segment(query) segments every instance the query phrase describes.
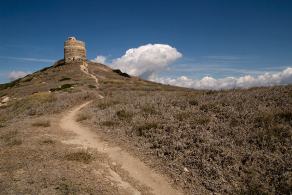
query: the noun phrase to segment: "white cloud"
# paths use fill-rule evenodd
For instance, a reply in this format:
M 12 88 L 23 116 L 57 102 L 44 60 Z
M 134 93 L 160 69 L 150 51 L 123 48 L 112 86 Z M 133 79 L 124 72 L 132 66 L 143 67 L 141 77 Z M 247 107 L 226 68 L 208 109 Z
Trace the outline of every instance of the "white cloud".
M 111 66 L 118 69 L 131 75 L 138 76 L 145 78 L 150 78 L 153 74 L 166 68 L 170 64 L 182 57 L 182 54 L 172 47 L 168 45 L 162 44 L 148 44 L 138 47 L 139 48 L 134 48 L 127 50 L 125 54 L 121 57 L 113 60 Z
M 28 72 L 20 71 L 13 71 L 8 74 L 8 78 L 12 81 L 23 77 L 29 74 Z
M 288 84 L 292 84 L 292 68 L 289 67 L 280 72 L 274 73 L 266 73 L 256 76 L 248 75 L 236 78 L 237 77 L 227 77 L 220 79 L 216 79 L 209 76 L 203 77 L 201 80 L 193 79 L 183 76 L 176 78 L 172 79 L 172 78 L 162 78 L 157 77 L 152 79 L 153 81 L 161 83 L 185 87 L 197 89 L 208 89 L 215 90 L 226 89 L 241 88 L 245 88 L 265 86 L 270 86 Z
M 98 63 L 105 64 L 107 59 L 105 56 L 102 56 L 100 55 L 98 56 L 94 59 L 91 61 Z

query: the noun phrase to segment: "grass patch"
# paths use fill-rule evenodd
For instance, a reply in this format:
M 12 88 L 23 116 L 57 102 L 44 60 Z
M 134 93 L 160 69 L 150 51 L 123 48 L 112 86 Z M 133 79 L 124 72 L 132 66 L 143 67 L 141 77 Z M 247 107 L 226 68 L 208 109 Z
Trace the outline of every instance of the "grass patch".
M 14 131 L 9 131 L 9 132 L 5 134 L 0 137 L 2 141 L 3 139 L 4 143 L 6 143 L 7 146 L 13 146 L 20 145 L 22 144 L 22 140 L 18 139 L 17 137 L 18 131 L 16 130 L 12 130 Z
M 54 140 L 50 139 L 46 139 L 41 142 L 43 144 L 49 144 L 47 145 L 51 144 L 55 144 L 56 142 Z
M 133 116 L 133 113 L 123 110 L 120 110 L 116 112 L 116 116 L 121 120 L 131 120 Z
M 92 118 L 88 115 L 83 113 L 82 113 L 78 114 L 78 115 L 76 119 L 77 122 L 79 122 Z
M 54 88 L 50 89 L 51 92 L 64 90 L 69 89 L 73 87 L 73 84 L 63 84 L 63 85 L 57 88 Z
M 157 113 L 157 112 L 154 107 L 149 105 L 146 105 L 144 106 L 140 109 L 144 112 L 143 113 L 152 115 Z
M 37 127 L 50 127 L 50 125 L 51 125 L 49 120 L 41 120 L 37 121 L 33 123 L 32 122 L 32 126 Z
M 151 129 L 156 129 L 158 128 L 158 124 L 153 122 L 151 123 L 147 123 L 134 127 L 135 132 L 137 136 L 145 136 L 148 130 L 149 131 Z
M 11 88 L 18 85 L 20 82 L 21 78 L 19 79 L 18 79 L 9 83 L 1 84 L 0 85 L 0 90 L 5 90 L 3 89 Z
M 199 105 L 198 101 L 193 99 L 194 100 L 190 100 L 189 103 L 190 105 L 194 106 L 198 106 Z
M 92 89 L 96 89 L 96 86 L 92 85 L 88 85 L 89 88 Z
M 65 157 L 64 158 L 69 161 L 74 161 L 81 162 L 87 164 L 88 164 L 94 160 L 94 159 L 92 155 L 86 151 L 78 151 L 80 152 L 75 152 L 65 155 Z
M 113 121 L 105 121 L 100 123 L 102 124 L 100 125 L 111 127 L 112 126 L 116 126 L 120 123 Z
M 177 114 L 176 113 L 175 118 L 178 119 L 179 121 L 183 121 L 190 118 L 192 115 L 192 113 L 190 112 L 181 112 Z
M 99 101 L 97 105 L 97 107 L 101 109 L 102 110 L 106 109 L 114 105 L 119 104 L 119 102 L 117 101 L 105 100 L 101 100 L 103 101 Z
M 25 77 L 20 81 L 24 82 L 28 82 L 32 81 L 34 77 L 32 76 L 27 76 Z
M 62 81 L 60 82 L 65 81 L 71 80 L 71 78 L 65 77 L 61 79 L 58 81 Z
M 209 123 L 210 122 L 210 118 L 207 116 L 201 115 L 193 118 L 191 123 L 194 124 L 201 125 L 205 125 Z

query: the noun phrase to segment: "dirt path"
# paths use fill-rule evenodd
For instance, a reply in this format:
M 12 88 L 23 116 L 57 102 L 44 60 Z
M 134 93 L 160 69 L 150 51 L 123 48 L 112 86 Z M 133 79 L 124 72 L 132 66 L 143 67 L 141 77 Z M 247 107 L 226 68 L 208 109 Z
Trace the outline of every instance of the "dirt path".
M 89 101 L 73 109 L 64 115 L 64 116 L 60 121 L 60 127 L 67 131 L 74 132 L 76 135 L 74 139 L 65 141 L 65 143 L 70 144 L 76 144 L 84 148 L 95 148 L 97 151 L 107 155 L 112 163 L 115 164 L 123 170 L 131 179 L 124 178 L 124 175 L 117 172 L 110 168 L 110 164 L 105 166 L 108 170 L 109 177 L 117 183 L 119 187 L 128 192 L 127 194 L 147 194 L 151 193 L 159 195 L 173 195 L 182 194 L 182 193 L 172 188 L 165 177 L 155 172 L 148 167 L 141 161 L 124 150 L 119 147 L 115 147 L 111 146 L 106 142 L 102 140 L 99 136 L 88 128 L 80 125 L 76 120 L 77 115 L 81 109 L 92 102 Z M 147 187 L 149 190 L 149 192 L 137 189 L 135 183 L 139 183 L 139 184 Z
M 96 88 L 99 89 L 99 83 L 97 77 L 89 72 L 88 68 L 88 64 L 85 62 L 83 62 L 80 66 L 81 71 L 92 78 L 93 79 L 95 80 L 96 84 Z

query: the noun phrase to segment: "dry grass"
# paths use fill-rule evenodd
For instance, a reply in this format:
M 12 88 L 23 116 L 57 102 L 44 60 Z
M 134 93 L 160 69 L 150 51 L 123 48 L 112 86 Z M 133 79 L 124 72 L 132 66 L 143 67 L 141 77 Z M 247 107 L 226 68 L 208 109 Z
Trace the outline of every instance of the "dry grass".
M 94 160 L 94 157 L 89 152 L 85 151 L 80 151 L 76 152 L 70 153 L 66 155 L 65 156 L 64 158 L 69 161 L 74 161 L 81 162 L 87 164 L 88 164 Z
M 50 127 L 51 125 L 49 120 L 37 120 L 39 121 L 34 121 L 36 122 L 32 123 L 32 126 L 37 127 Z
M 77 116 L 76 121 L 79 122 L 87 120 L 91 118 L 91 116 L 87 114 L 83 113 L 79 113 Z
M 261 194 L 277 192 L 284 194 L 292 187 L 286 175 L 292 175 L 288 167 L 292 167 L 291 155 L 292 129 L 292 100 L 290 96 L 292 90 L 292 86 L 215 92 L 211 91 L 191 91 L 170 90 L 150 92 L 144 91 L 143 87 L 136 85 L 136 90 L 116 89 L 106 93 L 106 98 L 101 102 L 120 102 L 116 104 L 109 103 L 104 106 L 97 106 L 102 103 L 96 103 L 97 107 L 91 109 L 91 114 L 97 116 L 91 120 L 100 125 L 99 129 L 103 130 L 107 135 L 131 145 L 133 149 L 141 154 L 141 151 L 153 160 L 158 159 L 163 165 L 168 165 L 167 172 L 170 176 L 180 181 L 181 185 L 189 189 L 191 194 L 196 192 L 196 186 L 199 182 L 209 193 Z M 191 172 L 184 173 L 184 166 Z M 253 178 L 252 184 L 249 179 Z

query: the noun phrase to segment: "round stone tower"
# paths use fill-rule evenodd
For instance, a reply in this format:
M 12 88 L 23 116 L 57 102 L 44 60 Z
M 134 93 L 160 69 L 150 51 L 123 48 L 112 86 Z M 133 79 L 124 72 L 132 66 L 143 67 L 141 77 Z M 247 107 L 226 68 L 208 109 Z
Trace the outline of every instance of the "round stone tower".
M 74 37 L 70 37 L 65 41 L 64 46 L 64 57 L 65 63 L 76 61 L 83 62 L 81 61 L 86 61 L 86 52 L 85 43 L 81 41 L 75 39 L 77 38 Z

